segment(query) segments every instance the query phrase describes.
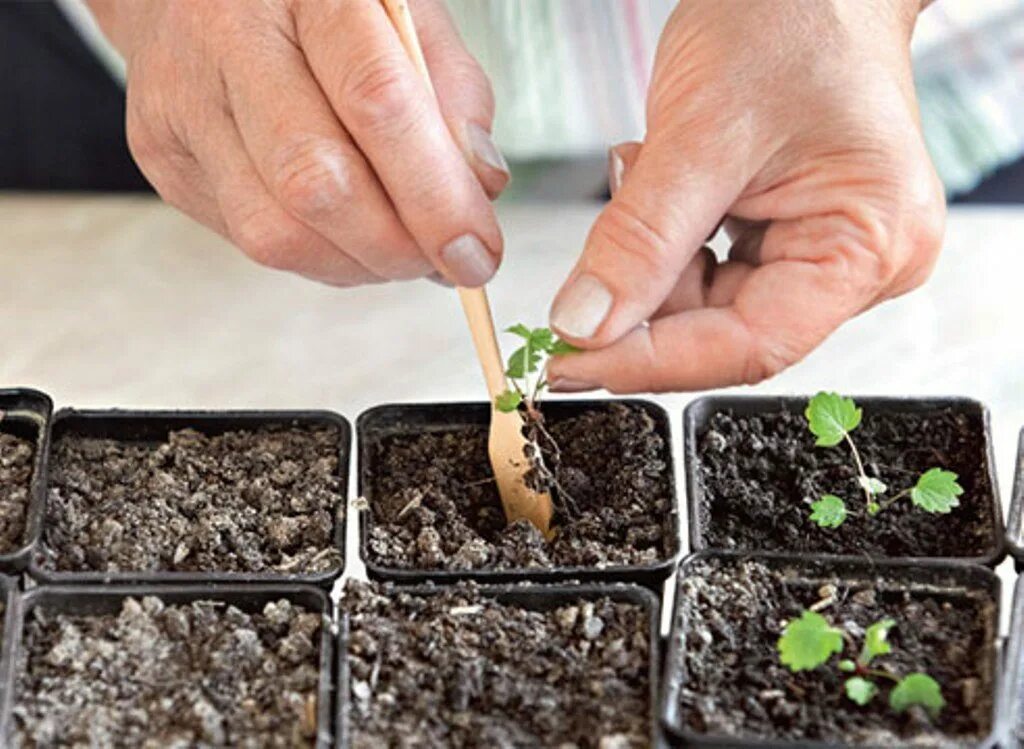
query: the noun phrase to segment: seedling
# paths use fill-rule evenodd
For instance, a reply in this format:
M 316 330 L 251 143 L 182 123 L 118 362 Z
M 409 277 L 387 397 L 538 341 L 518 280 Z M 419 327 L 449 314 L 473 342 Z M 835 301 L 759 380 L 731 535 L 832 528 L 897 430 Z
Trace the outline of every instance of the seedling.
M 889 705 L 895 712 L 903 712 L 915 705 L 921 706 L 935 719 L 945 705 L 940 686 L 933 678 L 922 672 L 915 672 L 901 678 L 889 669 L 874 662 L 876 658 L 893 652 L 888 637 L 889 633 L 896 625 L 895 620 L 887 618 L 874 623 L 866 629 L 863 642 L 855 659 L 841 658 L 836 665 L 840 671 L 851 675 L 844 681 L 844 694 L 851 701 L 862 707 L 870 703 L 880 691 L 880 683 L 888 682 L 894 684 L 889 694 Z M 819 613 L 805 609 L 800 618 L 789 621 L 778 641 L 777 648 L 781 663 L 794 672 L 816 669 L 826 664 L 833 656 L 842 654 L 848 638 L 840 629 L 834 627 Z
M 874 516 L 902 499 L 909 498 L 913 505 L 928 512 L 946 514 L 959 505 L 959 497 L 963 492 L 956 473 L 937 467 L 930 468 L 920 475 L 915 484 L 887 497 L 889 487 L 879 479 L 867 474 L 863 460 L 850 434 L 861 424 L 863 412 L 851 398 L 843 397 L 833 392 L 820 392 L 809 400 L 805 413 L 810 431 L 816 436 L 816 447 L 834 447 L 845 441 L 849 446 L 857 472 L 857 481 L 865 496 L 867 514 Z M 810 520 L 825 528 L 837 528 L 845 521 L 849 513 L 845 501 L 835 494 L 825 494 L 811 505 Z
M 508 388 L 495 399 L 495 407 L 500 411 L 508 413 L 514 411 L 522 405 L 530 416 L 536 417 L 537 413 L 536 407 L 542 392 L 547 386 L 547 367 L 550 356 L 561 355 L 578 351 L 574 346 L 558 338 L 547 328 L 529 328 L 522 324 L 516 324 L 505 331 L 517 335 L 524 343 L 509 356 L 505 373 L 508 384 Z

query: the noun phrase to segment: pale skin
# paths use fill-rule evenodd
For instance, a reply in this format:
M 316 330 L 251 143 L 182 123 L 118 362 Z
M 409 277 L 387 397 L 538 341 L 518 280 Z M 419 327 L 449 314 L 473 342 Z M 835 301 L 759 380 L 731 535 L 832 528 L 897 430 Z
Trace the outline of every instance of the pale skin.
M 941 245 L 945 212 L 942 189 L 923 145 L 911 77 L 909 41 L 921 0 L 688 0 L 678 6 L 662 35 L 648 98 L 646 139 L 612 149 L 613 198 L 597 218 L 576 267 L 554 301 L 550 322 L 557 333 L 585 351 L 552 360 L 549 371 L 553 390 L 674 391 L 758 382 L 799 361 L 848 318 L 919 286 L 928 277 Z M 136 161 L 164 199 L 228 238 L 257 262 L 339 286 L 431 276 L 469 287 L 489 281 L 501 261 L 502 237 L 490 202 L 508 183 L 507 167 L 489 137 L 495 109 L 488 80 L 462 43 L 440 0 L 409 0 L 438 97 L 435 101 L 408 59 L 377 0 L 146 0 L 90 0 L 99 22 L 128 62 L 128 137 Z M 728 261 L 720 263 L 702 245 L 723 218 L 733 243 Z

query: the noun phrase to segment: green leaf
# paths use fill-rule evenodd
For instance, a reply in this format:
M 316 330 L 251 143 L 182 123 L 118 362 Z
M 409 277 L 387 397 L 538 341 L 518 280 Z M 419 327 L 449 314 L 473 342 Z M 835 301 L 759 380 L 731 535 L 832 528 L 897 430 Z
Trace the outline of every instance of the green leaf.
M 931 677 L 923 673 L 913 673 L 903 678 L 892 691 L 889 698 L 890 707 L 897 712 L 902 712 L 914 705 L 919 705 L 925 708 L 935 718 L 945 705 L 939 684 Z
M 877 495 L 884 494 L 887 490 L 887 485 L 875 477 L 858 476 L 858 482 L 863 489 L 872 495 Z
M 834 495 L 828 494 L 823 496 L 811 505 L 812 512 L 809 518 L 823 528 L 836 528 L 844 522 L 847 516 L 846 506 L 842 499 Z
M 844 685 L 845 695 L 852 701 L 861 706 L 866 706 L 878 692 L 878 688 L 873 682 L 861 677 L 857 676 L 847 679 Z
M 938 468 L 931 468 L 920 476 L 917 483 L 911 491 L 911 499 L 913 504 L 929 512 L 938 513 L 948 513 L 955 507 L 959 506 L 958 498 L 964 491 L 957 481 L 958 474 Z
M 867 506 L 867 511 L 869 515 L 873 516 L 879 513 L 882 509 L 880 504 L 876 502 L 870 502 Z
M 499 412 L 508 413 L 515 411 L 522 401 L 522 397 L 517 391 L 507 390 L 495 398 L 495 407 Z
M 538 368 L 540 360 L 540 354 L 528 343 L 514 351 L 509 357 L 505 374 L 509 377 L 515 379 L 523 379 L 530 373 L 536 372 Z
M 839 671 L 850 673 L 854 672 L 856 669 L 856 665 L 854 661 L 848 659 L 844 659 L 838 662 Z
M 808 610 L 798 619 L 790 621 L 777 643 L 780 661 L 792 671 L 797 671 L 813 669 L 825 663 L 833 653 L 840 653 L 843 648 L 843 640 L 840 631 L 830 626 L 826 619 L 819 614 Z
M 532 331 L 524 325 L 520 323 L 521 324 L 516 324 L 506 329 L 506 332 L 511 333 L 529 341 Z
M 549 353 L 553 355 L 562 355 L 580 352 L 580 349 L 565 341 L 560 339 L 556 339 L 549 350 Z
M 811 432 L 817 437 L 816 446 L 829 447 L 837 445 L 845 436 L 860 424 L 862 416 L 862 411 L 851 398 L 845 398 L 833 392 L 818 392 L 808 403 L 805 414 Z
M 532 348 L 539 351 L 548 352 L 554 343 L 554 334 L 547 328 L 535 328 L 530 333 L 528 340 Z
M 889 631 L 896 625 L 895 620 L 887 618 L 870 625 L 865 632 L 865 639 L 860 662 L 867 666 L 874 657 L 885 655 L 891 652 L 891 646 L 888 640 Z

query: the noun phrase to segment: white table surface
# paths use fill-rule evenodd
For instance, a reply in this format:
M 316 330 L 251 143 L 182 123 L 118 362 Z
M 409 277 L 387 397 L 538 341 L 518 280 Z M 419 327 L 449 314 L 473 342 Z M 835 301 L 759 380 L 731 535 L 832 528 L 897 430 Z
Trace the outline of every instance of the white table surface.
M 151 198 L 6 196 L 0 197 L 0 319 L 4 320 L 0 384 L 35 386 L 51 394 L 57 406 L 330 408 L 354 419 L 364 408 L 384 402 L 481 399 L 483 387 L 454 292 L 424 281 L 341 291 L 255 266 L 219 238 Z M 852 394 L 963 394 L 990 405 L 1004 507 L 1009 499 L 1018 430 L 1024 425 L 1024 337 L 1018 327 L 1024 302 L 1024 209 L 952 209 L 944 252 L 931 282 L 921 291 L 880 307 L 851 322 L 800 365 L 750 392 L 805 393 L 825 388 Z M 545 324 L 549 301 L 573 261 L 599 208 L 598 204 L 501 204 L 507 261 L 489 290 L 498 324 Z M 677 436 L 681 410 L 694 394 L 656 397 L 670 411 Z

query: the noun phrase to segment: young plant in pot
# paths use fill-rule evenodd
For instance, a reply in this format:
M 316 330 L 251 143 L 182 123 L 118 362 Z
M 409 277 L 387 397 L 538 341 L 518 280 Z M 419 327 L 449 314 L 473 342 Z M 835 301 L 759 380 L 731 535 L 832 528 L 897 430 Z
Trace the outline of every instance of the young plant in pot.
M 826 553 L 836 555 L 899 558 L 951 558 L 987 564 L 997 563 L 1003 554 L 1002 518 L 995 481 L 987 412 L 979 403 L 962 398 L 924 399 L 865 398 L 856 400 L 824 391 L 811 398 L 713 397 L 700 399 L 688 406 L 684 420 L 691 537 L 695 549 L 713 548 L 786 553 Z
M 545 328 L 510 327 L 519 344 L 507 362 L 508 388 L 493 403 L 381 406 L 362 415 L 358 423 L 360 450 L 359 489 L 367 504 L 361 516 L 362 552 L 370 578 L 410 581 L 464 578 L 492 581 L 572 579 L 616 579 L 658 584 L 669 574 L 679 547 L 668 420 L 662 409 L 644 401 L 542 401 L 547 357 L 571 354 L 571 348 Z M 522 413 L 532 467 L 525 477 L 532 489 L 551 493 L 555 510 L 549 537 L 525 520 L 508 523 L 499 498 L 487 452 L 487 426 L 494 411 L 518 411 Z
M 992 571 L 976 565 L 907 564 L 706 551 L 689 558 L 680 568 L 663 695 L 663 721 L 674 736 L 688 746 L 928 746 L 989 747 L 998 727 L 996 704 L 999 580 Z

